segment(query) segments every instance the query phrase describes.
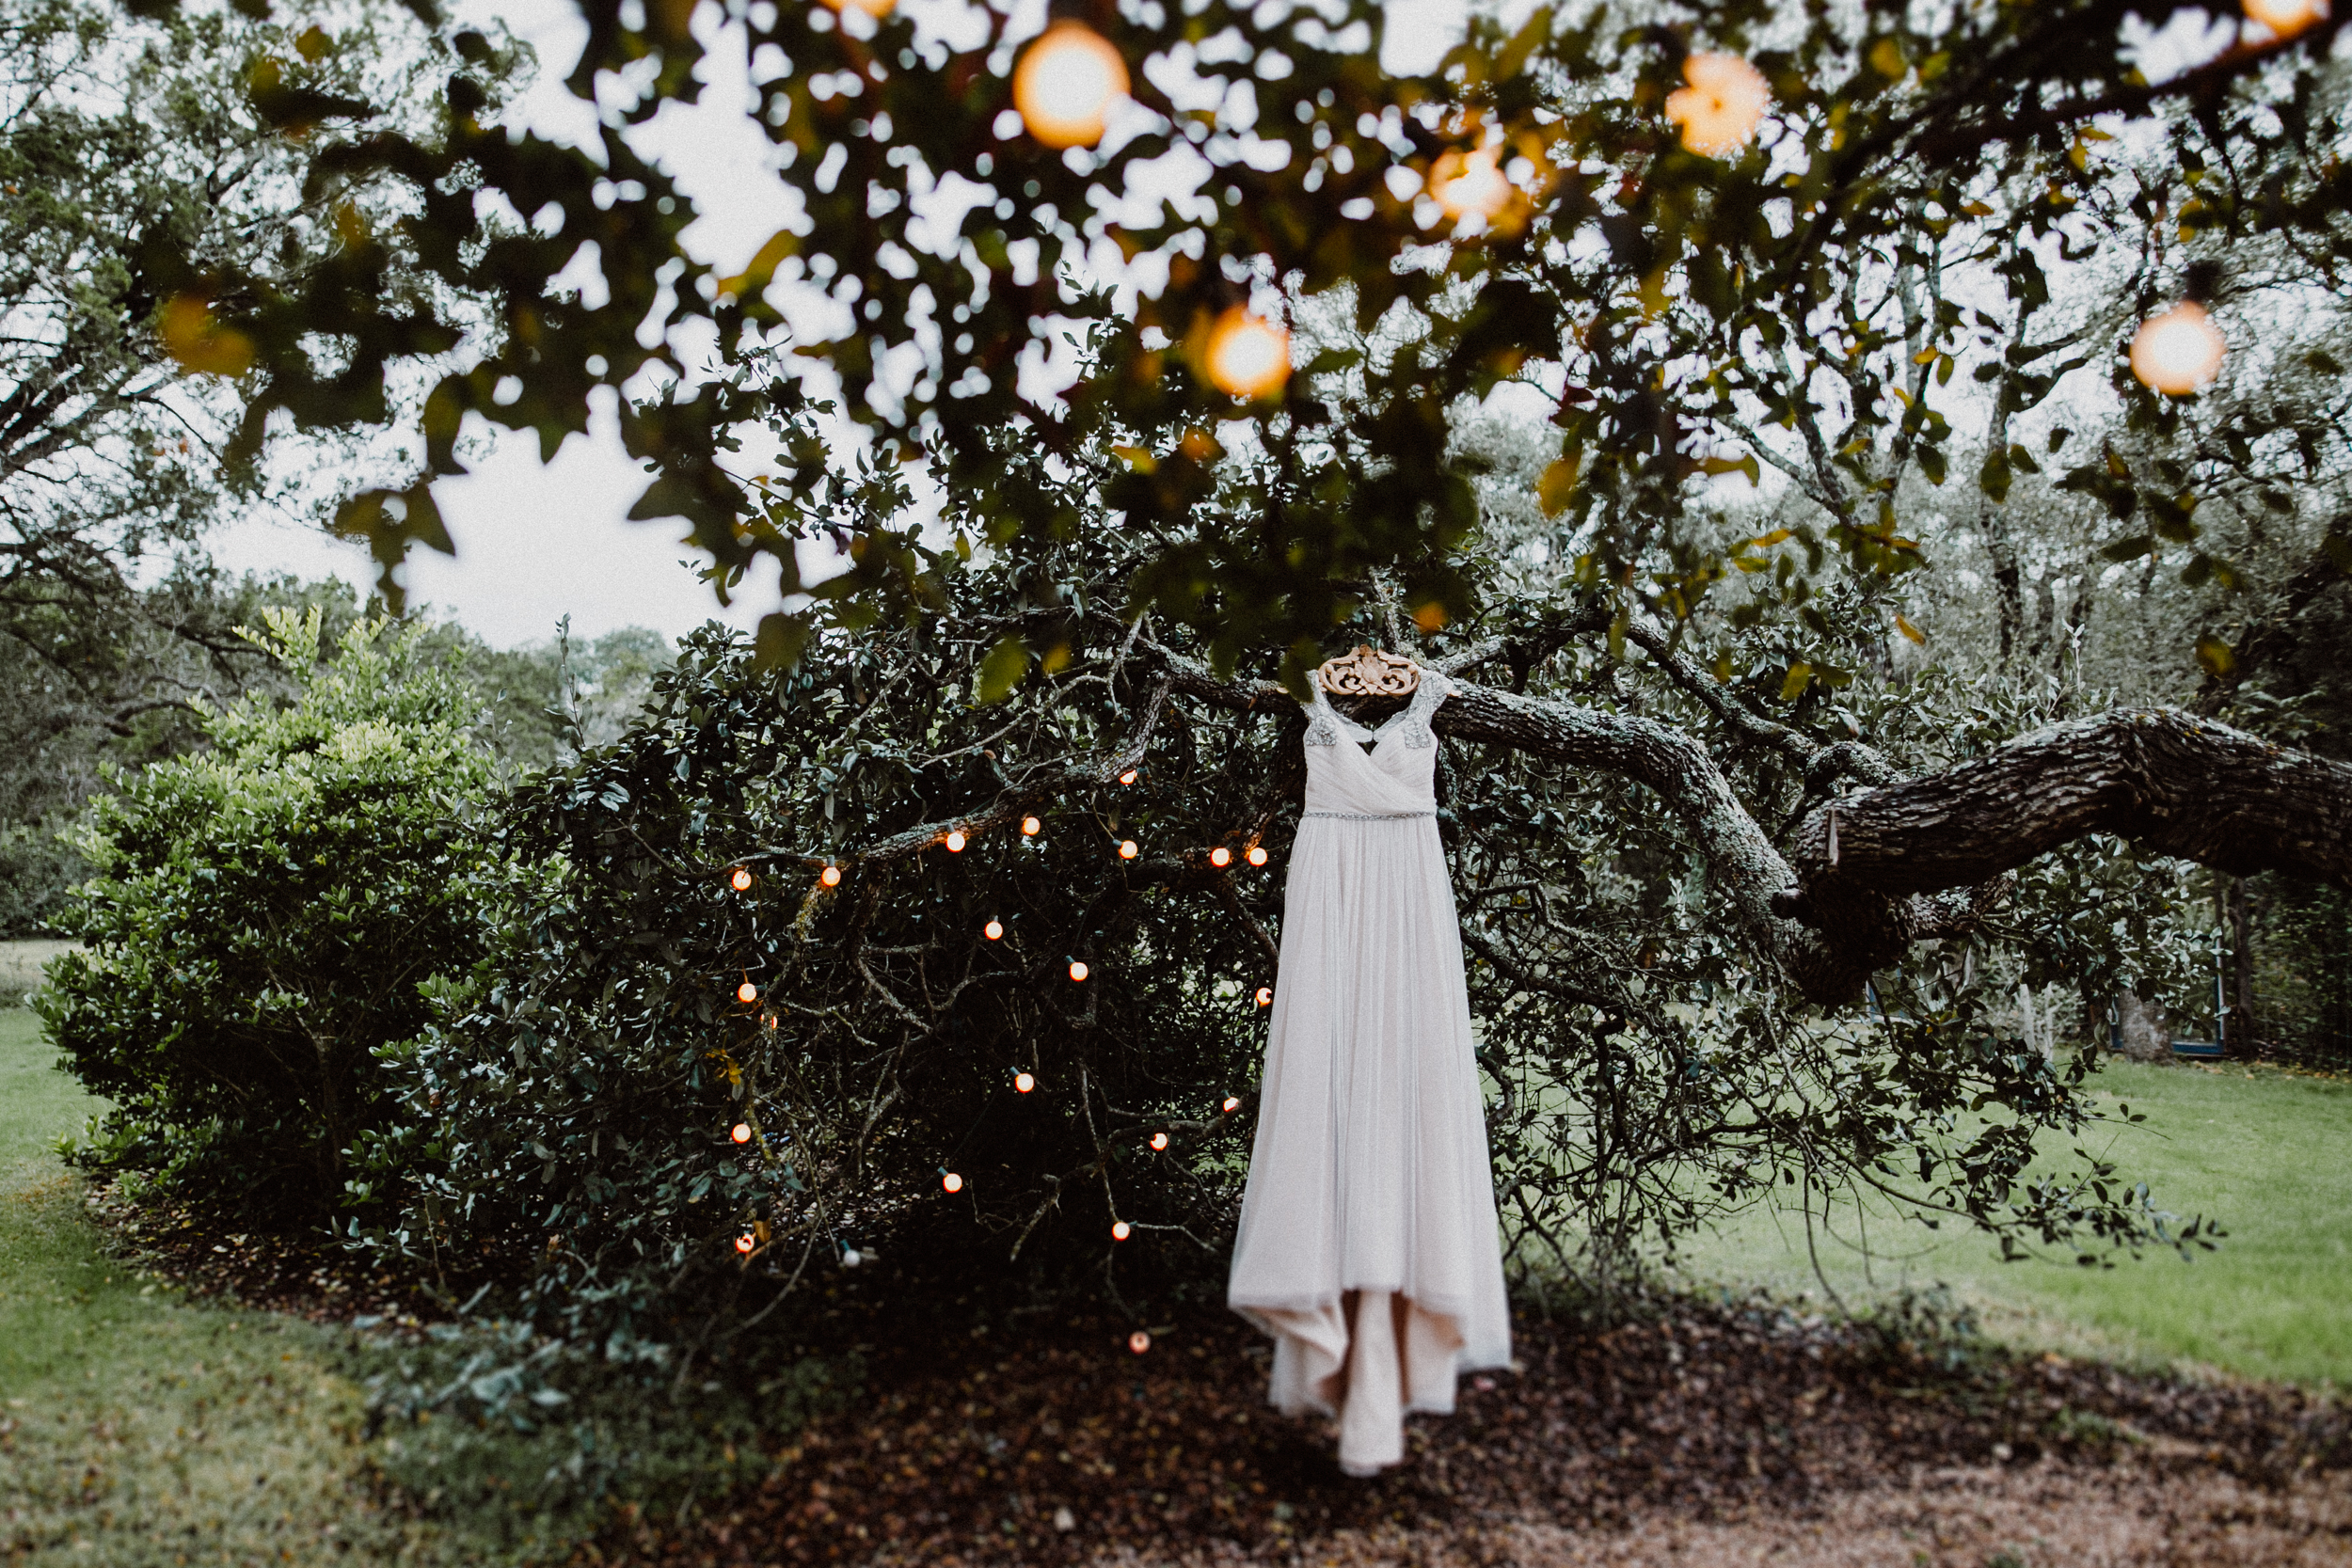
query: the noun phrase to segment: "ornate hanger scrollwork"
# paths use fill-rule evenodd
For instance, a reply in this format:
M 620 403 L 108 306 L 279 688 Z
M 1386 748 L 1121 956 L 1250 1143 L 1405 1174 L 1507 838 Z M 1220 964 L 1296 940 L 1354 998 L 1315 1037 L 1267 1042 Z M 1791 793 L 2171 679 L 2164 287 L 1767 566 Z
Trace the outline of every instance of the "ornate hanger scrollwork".
M 1422 671 L 1408 657 L 1376 651 L 1368 644 L 1359 644 L 1353 654 L 1327 660 L 1318 669 L 1318 678 L 1323 689 L 1330 695 L 1353 697 L 1405 696 L 1417 691 Z

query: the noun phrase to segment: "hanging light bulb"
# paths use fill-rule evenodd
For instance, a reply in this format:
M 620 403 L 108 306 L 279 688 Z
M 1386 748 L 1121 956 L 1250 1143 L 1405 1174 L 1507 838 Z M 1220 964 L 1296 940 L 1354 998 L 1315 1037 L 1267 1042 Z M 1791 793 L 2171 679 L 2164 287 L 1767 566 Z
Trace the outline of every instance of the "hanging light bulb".
M 1253 400 L 1273 394 L 1286 383 L 1291 371 L 1288 331 L 1237 305 L 1223 312 L 1211 330 L 1204 361 L 1209 381 L 1231 396 Z
M 1114 1223 L 1111 1228 L 1111 1232 L 1115 1241 L 1123 1241 L 1128 1238 L 1131 1233 L 1131 1227 L 1127 1222 L 1122 1220 Z
M 1431 166 L 1427 189 L 1448 217 L 1456 220 L 1472 215 L 1490 222 L 1508 206 L 1518 191 L 1502 170 L 1496 150 L 1484 147 L 1469 150 L 1453 150 L 1440 155 Z
M 837 865 L 828 864 L 820 871 L 818 879 L 821 885 L 828 888 L 837 886 L 841 879 L 841 872 Z
M 960 852 L 964 848 L 967 842 L 966 836 L 960 829 L 947 832 L 945 841 L 945 847 L 951 852 Z
M 1130 860 L 1136 858 L 1139 852 L 1139 848 L 1136 841 L 1131 839 L 1122 841 L 1119 848 L 1120 858 Z
M 1044 145 L 1057 149 L 1094 145 L 1104 135 L 1108 114 L 1116 100 L 1126 95 L 1131 85 L 1126 64 L 1117 49 L 1090 28 L 1073 20 L 1055 23 L 1024 53 L 1013 76 L 1013 102 L 1028 133 Z
M 2194 301 L 2185 301 L 2145 321 L 2136 334 L 2129 356 L 2134 375 L 2154 390 L 2176 396 L 2190 394 L 2215 379 L 2227 352 L 2227 342 L 2203 308 Z
M 1169 1139 L 1165 1132 L 1155 1132 L 1150 1141 L 1150 1147 L 1155 1151 L 1163 1151 L 1168 1148 Z
M 889 15 L 895 7 L 895 0 L 823 0 L 824 4 L 836 12 L 856 11 L 877 21 Z
M 1128 1346 L 1132 1353 L 1137 1355 L 1145 1354 L 1151 1347 L 1152 1340 L 1149 1333 L 1139 1329 L 1129 1335 Z
M 1073 960 L 1069 966 L 1069 975 L 1073 982 L 1084 982 L 1088 977 L 1089 973 L 1089 966 L 1082 960 Z
M 866 1256 L 853 1246 L 844 1245 L 841 1260 L 844 1267 L 853 1268 L 861 1265 Z
M 1223 868 L 1230 865 L 1232 858 L 1231 849 L 1223 845 L 1211 849 L 1208 859 L 1215 867 Z
M 1689 86 L 1669 95 L 1664 105 L 1665 118 L 1681 125 L 1681 139 L 1686 149 L 1708 157 L 1730 158 L 1752 140 L 1771 101 L 1769 87 L 1761 72 L 1740 56 L 1717 54 L 1695 54 L 1686 56 L 1682 71 Z
M 1270 1006 L 1273 994 L 1270 987 L 1263 986 L 1257 989 L 1255 995 L 1256 1005 L 1262 1008 Z
M 943 1174 L 942 1180 L 943 1189 L 950 1195 L 961 1192 L 963 1180 L 959 1173 L 947 1172 Z
M 736 1250 L 740 1254 L 747 1255 L 754 1251 L 756 1243 L 755 1236 L 748 1232 L 738 1237 L 735 1243 Z
M 736 991 L 739 1002 L 746 1006 L 754 1004 L 757 1000 L 758 992 L 755 984 L 745 979 Z
M 1265 864 L 1269 855 L 1263 846 L 1251 845 L 1248 850 L 1245 857 L 1252 867 L 1261 867 Z
M 2280 40 L 2292 38 L 2326 18 L 2328 13 L 2327 0 L 2243 0 L 2243 10 L 2248 19 L 2265 27 Z
M 733 1127 L 730 1134 L 732 1141 L 739 1145 L 748 1143 L 753 1135 L 752 1131 L 748 1124 L 739 1122 Z
M 1034 816 L 1024 816 L 1020 831 L 1026 836 L 1034 836 L 1041 831 L 1041 819 Z
M 1228 1096 L 1222 1102 L 1220 1108 L 1223 1113 L 1229 1115 L 1237 1111 L 1240 1107 L 1242 1102 L 1238 1097 Z
M 1035 1077 L 1027 1071 L 1022 1071 L 1015 1074 L 1014 1085 L 1017 1092 L 1025 1094 L 1031 1092 L 1035 1086 Z
M 983 933 L 988 940 L 993 941 L 1002 939 L 1004 927 L 1000 920 L 993 918 L 984 925 Z
M 1135 784 L 1138 775 L 1137 770 L 1130 769 L 1119 775 L 1119 783 L 1122 785 L 1131 785 Z
M 747 867 L 739 866 L 733 869 L 730 879 L 731 884 L 736 891 L 740 892 L 748 891 L 753 884 L 753 875 Z

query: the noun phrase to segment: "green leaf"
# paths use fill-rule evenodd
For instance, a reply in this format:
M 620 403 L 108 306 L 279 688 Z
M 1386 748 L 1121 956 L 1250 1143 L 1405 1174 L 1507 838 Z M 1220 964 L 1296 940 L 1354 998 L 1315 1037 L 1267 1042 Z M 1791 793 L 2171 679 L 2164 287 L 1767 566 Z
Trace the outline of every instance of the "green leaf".
M 984 705 L 999 702 L 1011 692 L 1025 672 L 1028 661 L 1028 649 L 1019 637 L 1008 636 L 999 641 L 983 659 L 977 676 L 977 701 Z

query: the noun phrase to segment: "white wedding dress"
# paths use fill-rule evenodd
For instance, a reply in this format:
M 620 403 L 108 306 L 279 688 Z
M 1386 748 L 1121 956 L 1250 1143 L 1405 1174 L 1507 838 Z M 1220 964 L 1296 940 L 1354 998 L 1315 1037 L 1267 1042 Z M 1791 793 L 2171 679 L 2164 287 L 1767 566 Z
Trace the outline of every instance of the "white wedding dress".
M 1456 912 L 1435 817 L 1435 744 L 1427 720 L 1452 688 L 1441 673 L 1423 670 L 1413 701 L 1375 735 L 1335 713 L 1318 688 L 1306 741 L 1306 805 L 1291 859 L 1258 1122 L 1229 1289 L 1229 1305 L 1276 1338 L 1270 1401 L 1290 1415 L 1311 1411 L 1339 1417 L 1342 1467 L 1360 1476 L 1401 1462 L 1405 1413 L 1451 1413 L 1460 1371 L 1510 1363 L 1510 1326 Z

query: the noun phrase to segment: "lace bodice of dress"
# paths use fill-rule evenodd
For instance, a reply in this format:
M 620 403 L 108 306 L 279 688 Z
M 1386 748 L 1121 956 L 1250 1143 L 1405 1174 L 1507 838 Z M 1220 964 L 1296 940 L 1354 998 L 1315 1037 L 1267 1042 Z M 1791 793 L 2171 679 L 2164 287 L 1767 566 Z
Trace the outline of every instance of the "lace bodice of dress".
M 1311 705 L 1311 722 L 1305 737 L 1308 777 L 1305 808 L 1309 815 L 1374 817 L 1428 816 L 1434 810 L 1434 772 L 1436 753 L 1428 719 L 1453 688 L 1442 674 L 1426 670 L 1408 705 L 1374 731 L 1340 715 L 1318 688 Z M 1355 743 L 1369 740 L 1375 744 L 1369 754 Z

